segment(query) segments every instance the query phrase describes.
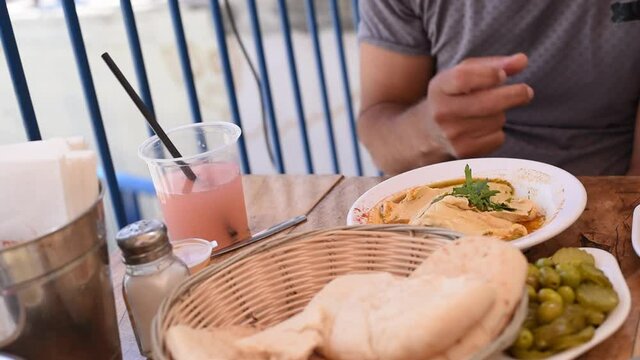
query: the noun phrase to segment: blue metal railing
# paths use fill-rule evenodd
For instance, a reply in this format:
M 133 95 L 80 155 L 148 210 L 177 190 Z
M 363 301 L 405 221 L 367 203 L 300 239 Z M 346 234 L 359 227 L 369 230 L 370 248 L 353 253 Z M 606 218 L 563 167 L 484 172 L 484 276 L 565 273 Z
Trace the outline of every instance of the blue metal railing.
M 342 29 L 338 4 L 336 0 L 330 0 L 330 6 L 333 22 L 334 31 L 337 47 L 340 65 L 344 96 L 347 109 L 348 122 L 352 138 L 352 143 L 357 173 L 358 177 L 363 174 L 358 141 L 357 137 L 353 106 L 351 96 L 351 90 L 349 82 L 348 72 L 342 36 Z
M 139 88 L 140 95 L 147 108 L 155 115 L 155 111 L 152 98 L 140 42 L 134 14 L 130 0 L 121 0 L 120 3 L 128 40 Z M 148 130 L 151 135 L 153 131 L 149 125 Z
M 251 21 L 251 26 L 258 62 L 258 66 L 261 79 L 261 91 L 265 101 L 265 109 L 268 122 L 270 126 L 269 132 L 270 132 L 271 145 L 273 149 L 275 165 L 278 172 L 285 173 L 285 168 L 282 156 L 279 137 L 279 133 L 277 123 L 274 106 L 272 99 L 269 75 L 262 41 L 262 37 L 259 18 L 255 0 L 247 0 L 247 4 Z
M 352 0 L 351 5 L 351 11 L 353 19 L 354 27 L 357 30 L 360 21 L 359 0 Z
M 28 139 L 32 141 L 41 139 L 40 131 L 37 122 L 26 79 L 10 18 L 6 2 L 2 1 L 0 5 L 0 34 L 2 37 L 2 43 L 7 63 L 9 67 L 11 77 L 15 94 L 17 98 L 24 126 Z
M 291 36 L 286 0 L 278 0 L 280 19 L 281 26 L 285 43 L 286 52 L 294 98 L 296 112 L 298 119 L 298 124 L 300 131 L 300 135 L 303 141 L 303 147 L 307 172 L 308 173 L 313 173 L 314 169 L 307 130 L 305 116 L 300 89 L 296 63 Z
M 329 147 L 332 163 L 334 173 L 339 173 L 340 169 L 337 152 L 332 118 L 329 101 L 324 70 L 323 57 L 319 39 L 315 5 L 313 0 L 305 0 L 305 4 L 307 24 L 311 35 L 313 49 L 320 90 L 322 106 L 325 120 L 325 124 L 327 136 L 329 143 Z
M 119 227 L 124 227 L 127 222 L 126 215 L 112 160 L 101 114 L 87 57 L 86 49 L 84 43 L 74 1 L 72 0 L 62 0 L 62 4 L 68 31 L 81 81 L 87 107 L 89 111 L 92 124 L 92 128 L 95 136 L 105 173 L 106 180 L 115 214 L 116 220 Z
M 142 193 L 153 194 L 153 186 L 149 180 L 116 173 L 113 164 L 90 69 L 74 0 L 62 0 L 61 3 L 85 99 L 102 164 L 101 176 L 107 183 L 119 227 L 140 217 L 137 195 Z M 41 137 L 6 3 L 0 4 L 0 34 L 15 93 L 19 104 L 25 130 L 29 140 L 37 140 Z M 268 123 L 268 134 L 273 151 L 276 170 L 281 173 L 285 172 L 275 107 L 272 96 L 267 60 L 262 38 L 259 16 L 255 0 L 246 0 L 261 84 L 260 91 L 264 99 L 264 109 Z M 312 46 L 327 139 L 332 168 L 335 173 L 340 172 L 333 122 L 314 0 L 305 0 L 305 13 Z M 296 61 L 286 0 L 278 0 L 279 19 L 283 37 L 296 114 L 307 172 L 314 173 L 315 167 L 312 158 L 306 119 Z M 338 59 L 341 80 L 357 175 L 363 174 L 355 128 L 355 120 L 350 88 L 339 5 L 337 0 L 330 0 L 329 4 Z M 168 0 L 178 54 L 193 122 L 202 122 L 202 117 L 178 0 Z M 242 128 L 242 123 L 229 55 L 222 13 L 219 0 L 209 0 L 217 44 L 232 121 Z M 153 113 L 154 107 L 131 0 L 121 0 L 120 4 L 141 98 Z M 239 145 L 242 168 L 245 173 L 252 173 L 244 137 L 240 137 Z M 356 28 L 359 21 L 358 0 L 351 0 L 352 19 Z
M 168 0 L 168 3 L 172 21 L 182 71 L 186 89 L 188 96 L 191 112 L 193 122 L 202 122 L 202 118 L 197 94 L 193 77 L 193 72 L 191 66 L 190 58 L 183 26 L 179 5 L 177 0 Z
M 220 56 L 228 101 L 231 112 L 233 122 L 238 126 L 242 128 L 242 122 L 235 87 L 229 56 L 228 50 L 220 6 L 218 0 L 210 0 L 210 3 L 215 31 L 218 49 Z M 244 173 L 251 173 L 251 169 L 246 148 L 246 142 L 244 137 L 240 137 L 239 141 L 241 161 Z

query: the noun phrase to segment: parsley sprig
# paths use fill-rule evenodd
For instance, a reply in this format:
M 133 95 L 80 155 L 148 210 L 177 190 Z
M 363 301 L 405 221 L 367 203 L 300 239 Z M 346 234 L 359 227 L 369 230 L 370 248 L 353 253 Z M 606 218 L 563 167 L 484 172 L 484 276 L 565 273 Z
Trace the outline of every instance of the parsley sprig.
M 488 179 L 482 180 L 474 180 L 472 176 L 472 171 L 468 164 L 465 167 L 465 182 L 461 186 L 453 188 L 451 192 L 440 195 L 432 201 L 432 204 L 442 199 L 446 196 L 462 197 L 467 198 L 470 205 L 480 211 L 513 211 L 516 210 L 505 203 L 499 203 L 493 202 L 490 198 L 500 191 L 490 189 L 488 185 Z

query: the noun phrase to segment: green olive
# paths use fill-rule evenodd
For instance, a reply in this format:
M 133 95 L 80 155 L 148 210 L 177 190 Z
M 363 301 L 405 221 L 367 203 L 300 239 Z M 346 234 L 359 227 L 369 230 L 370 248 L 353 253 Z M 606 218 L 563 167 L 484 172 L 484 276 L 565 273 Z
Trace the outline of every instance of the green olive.
M 516 340 L 513 345 L 514 348 L 524 350 L 529 349 L 533 344 L 534 339 L 533 335 L 529 329 L 524 328 L 522 329 L 521 329 Z
M 594 309 L 588 309 L 587 307 L 586 311 L 587 319 L 589 323 L 589 324 L 597 326 L 602 324 L 604 322 L 605 318 L 605 314 L 602 312 L 598 311 Z
M 547 302 L 545 301 L 556 302 L 561 304 L 563 303 L 563 299 L 561 295 L 559 293 L 552 289 L 548 288 L 543 288 L 538 291 L 537 297 L 540 302 Z
M 552 288 L 555 289 L 559 287 L 561 282 L 561 279 L 559 275 L 553 268 L 547 266 L 543 266 L 545 267 L 540 268 L 540 284 L 544 287 Z
M 574 302 L 575 300 L 575 293 L 573 289 L 570 287 L 566 285 L 562 286 L 557 289 L 557 293 L 561 296 L 564 304 L 570 304 Z
M 537 297 L 537 294 L 535 288 L 532 286 L 527 284 L 526 286 L 528 294 L 528 298 L 530 302 L 536 301 Z
M 562 263 L 557 265 L 556 266 L 556 271 L 560 276 L 562 284 L 572 287 L 574 289 L 578 287 L 582 280 L 582 277 L 579 270 L 577 266 L 569 263 Z
M 539 287 L 539 277 L 540 273 L 538 268 L 534 265 L 532 264 L 528 264 L 528 268 L 526 282 L 527 285 L 531 285 L 534 289 L 538 289 Z
M 536 319 L 535 318 L 535 312 L 533 312 L 531 317 L 527 317 L 523 323 L 523 327 L 531 330 L 536 328 L 538 324 Z
M 537 260 L 535 264 L 538 268 L 547 267 L 551 267 L 554 265 L 553 261 L 549 258 L 541 258 Z
M 534 347 L 539 350 L 544 350 L 548 348 L 553 340 L 554 339 L 560 336 L 569 335 L 580 330 L 585 327 L 576 328 L 572 321 L 563 315 L 564 316 L 559 317 L 550 323 L 545 325 L 540 326 L 532 330 L 534 337 Z
M 528 264 L 527 271 L 527 275 L 539 276 L 539 271 L 538 267 L 533 264 L 529 263 Z
M 536 302 L 529 302 L 529 304 L 527 314 L 522 326 L 525 328 L 529 329 L 533 329 L 537 327 L 538 323 L 536 319 L 536 313 L 539 306 L 540 305 Z
M 563 310 L 563 306 L 561 302 L 551 301 L 544 301 L 537 310 L 536 315 L 537 320 L 541 323 L 549 323 L 555 319 L 562 315 Z
M 578 303 L 584 307 L 597 310 L 606 313 L 612 310 L 617 306 L 619 301 L 617 293 L 613 289 L 589 283 L 579 285 L 576 294 L 576 298 Z

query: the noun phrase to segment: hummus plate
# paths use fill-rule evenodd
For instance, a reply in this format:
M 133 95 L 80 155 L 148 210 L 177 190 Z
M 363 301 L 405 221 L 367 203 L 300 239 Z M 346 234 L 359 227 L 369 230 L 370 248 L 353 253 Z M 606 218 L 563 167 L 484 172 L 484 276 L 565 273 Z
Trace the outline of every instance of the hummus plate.
M 540 228 L 527 235 L 511 241 L 513 245 L 521 249 L 525 249 L 545 241 L 560 233 L 574 223 L 584 210 L 587 198 L 585 188 L 578 179 L 566 171 L 551 165 L 528 160 L 503 158 L 482 158 L 459 160 L 436 164 L 416 169 L 390 178 L 367 191 L 354 202 L 347 215 L 347 225 L 366 224 L 369 211 L 382 200 L 389 196 L 412 187 L 460 179 L 464 177 L 464 169 L 467 164 L 473 169 L 473 178 L 503 179 L 509 182 L 515 190 L 515 196 L 532 200 L 544 212 L 545 220 Z

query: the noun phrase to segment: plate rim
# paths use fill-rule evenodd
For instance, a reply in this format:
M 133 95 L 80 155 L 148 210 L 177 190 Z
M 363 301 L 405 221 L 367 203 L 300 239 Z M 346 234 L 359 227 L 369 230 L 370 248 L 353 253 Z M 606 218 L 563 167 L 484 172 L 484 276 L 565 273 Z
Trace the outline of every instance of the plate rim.
M 632 246 L 636 254 L 640 257 L 640 205 L 638 205 L 634 208 L 632 216 L 631 233 L 631 240 Z
M 371 196 L 371 194 L 381 188 L 405 178 L 415 177 L 422 172 L 439 168 L 459 165 L 469 163 L 471 167 L 475 163 L 493 163 L 500 164 L 495 169 L 524 168 L 544 173 L 545 169 L 554 175 L 562 177 L 564 183 L 563 192 L 571 191 L 571 193 L 577 197 L 567 206 L 566 197 L 558 212 L 565 214 L 563 218 L 547 229 L 542 233 L 546 235 L 532 237 L 528 235 L 522 238 L 510 241 L 513 245 L 522 250 L 527 249 L 533 246 L 549 240 L 571 226 L 582 214 L 586 208 L 587 194 L 583 184 L 577 177 L 565 170 L 553 165 L 533 160 L 513 158 L 502 158 L 489 157 L 485 158 L 464 159 L 448 161 L 425 166 L 407 171 L 389 178 L 370 188 L 358 197 L 352 204 L 347 212 L 346 225 L 362 225 L 356 218 L 356 213 L 362 202 Z

